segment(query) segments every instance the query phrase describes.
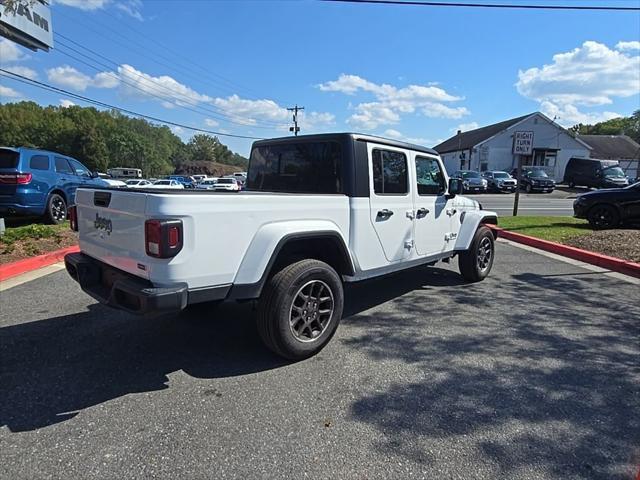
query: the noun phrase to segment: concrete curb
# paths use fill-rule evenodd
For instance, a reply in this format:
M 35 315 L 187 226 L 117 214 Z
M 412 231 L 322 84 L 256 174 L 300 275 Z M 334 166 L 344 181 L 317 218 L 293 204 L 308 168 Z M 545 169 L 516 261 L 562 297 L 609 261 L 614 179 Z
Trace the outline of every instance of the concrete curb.
M 594 265 L 623 274 L 635 277 L 640 278 L 640 264 L 633 262 L 565 245 L 509 231 L 492 225 L 487 225 L 491 228 L 497 231 L 499 237 L 554 253 L 563 256 Z
M 0 265 L 0 281 L 6 280 L 15 276 L 57 263 L 63 260 L 65 255 L 69 253 L 75 253 L 80 251 L 79 246 L 72 246 L 30 258 L 25 259 L 3 265 Z

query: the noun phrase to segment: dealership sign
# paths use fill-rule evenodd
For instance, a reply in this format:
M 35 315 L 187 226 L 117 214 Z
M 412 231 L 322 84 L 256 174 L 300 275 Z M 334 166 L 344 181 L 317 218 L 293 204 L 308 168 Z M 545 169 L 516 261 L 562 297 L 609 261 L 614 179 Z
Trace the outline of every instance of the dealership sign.
M 44 0 L 18 0 L 11 2 L 4 0 L 0 0 L 0 35 L 10 39 L 34 51 L 40 49 L 48 51 L 53 45 L 53 34 L 50 9 L 49 5 Z
M 531 155 L 533 148 L 533 143 L 534 131 L 519 131 L 515 132 L 513 148 L 513 153 L 519 155 Z

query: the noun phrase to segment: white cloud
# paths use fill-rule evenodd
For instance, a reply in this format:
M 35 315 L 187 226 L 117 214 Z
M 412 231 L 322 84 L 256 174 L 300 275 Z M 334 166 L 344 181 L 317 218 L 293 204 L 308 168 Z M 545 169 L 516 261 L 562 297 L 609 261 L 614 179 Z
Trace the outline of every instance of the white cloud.
M 140 0 L 127 0 L 129 1 L 120 2 L 115 5 L 116 8 L 130 16 L 135 19 L 141 21 L 145 21 L 141 13 L 142 3 Z
M 88 87 L 103 88 L 114 88 L 118 86 L 119 82 L 117 75 L 112 72 L 101 72 L 92 77 L 83 73 L 68 65 L 52 68 L 47 70 L 47 77 L 52 83 L 78 91 L 85 91 Z
M 232 117 L 234 121 L 248 125 L 252 125 L 256 124 L 258 119 L 279 123 L 287 123 L 289 114 L 285 107 L 278 105 L 275 101 L 267 99 L 254 100 L 248 99 L 244 99 L 235 94 L 225 98 L 217 98 L 213 99 L 212 104 L 222 110 L 228 115 Z
M 428 117 L 441 118 L 460 118 L 470 113 L 465 107 L 450 107 L 445 103 L 460 101 L 462 97 L 455 96 L 447 92 L 442 88 L 432 83 L 425 85 L 410 85 L 400 88 L 387 84 L 377 84 L 356 75 L 341 74 L 337 80 L 329 81 L 316 86 L 322 91 L 329 92 L 338 92 L 348 95 L 354 95 L 361 92 L 368 93 L 374 96 L 376 101 L 357 104 L 355 112 L 346 122 L 356 128 L 373 129 L 380 125 L 391 125 L 399 122 L 402 114 L 409 114 L 418 111 Z
M 179 105 L 196 105 L 203 102 L 209 102 L 213 99 L 206 95 L 201 94 L 183 84 L 180 83 L 171 77 L 166 75 L 155 77 L 140 71 L 129 65 L 124 64 L 117 68 L 121 81 L 121 93 L 129 97 L 134 98 L 148 99 L 153 98 L 158 99 L 158 97 L 163 101 L 162 105 L 168 108 L 174 107 L 173 102 Z M 174 98 L 179 96 L 179 101 Z
M 208 118 L 206 118 L 204 122 L 205 122 L 206 126 L 211 127 L 216 127 L 220 125 L 218 121 Z
M 391 138 L 403 141 L 410 143 L 421 145 L 428 145 L 433 144 L 433 141 L 424 138 L 416 137 L 407 137 L 397 130 L 393 129 L 387 129 L 384 133 L 385 136 Z
M 606 45 L 591 41 L 585 41 L 582 46 L 571 51 L 554 55 L 552 63 L 519 72 L 516 87 L 521 95 L 540 102 L 542 112 L 552 117 L 557 115 L 562 123 L 567 125 L 571 122 L 590 122 L 594 119 L 606 119 L 618 114 L 611 112 L 601 112 L 585 113 L 580 111 L 578 107 L 594 107 L 613 104 L 615 98 L 626 98 L 640 93 L 640 55 L 610 49 Z M 633 50 L 626 45 L 634 42 L 619 42 L 618 47 L 622 44 L 622 50 Z
M 100 9 L 104 8 L 106 5 L 110 3 L 110 0 L 56 0 L 55 3 L 61 4 L 67 6 L 78 8 L 82 10 L 89 11 Z
M 23 60 L 30 58 L 23 53 L 18 45 L 12 41 L 8 40 L 9 39 L 0 38 L 0 63 L 4 64 L 5 63 Z
M 8 98 L 13 99 L 23 97 L 20 93 L 13 89 L 12 88 L 1 85 L 0 86 L 0 99 L 5 100 L 3 99 Z
M 76 105 L 74 102 L 68 99 L 60 99 L 60 106 L 64 108 L 68 108 Z
M 576 106 L 569 104 L 563 104 L 559 105 L 550 101 L 543 101 L 540 106 L 540 111 L 548 117 L 555 120 L 558 124 L 568 127 L 581 123 L 586 124 L 592 124 L 616 118 L 623 117 L 618 113 L 609 111 L 586 113 L 579 110 Z
M 459 130 L 463 132 L 474 130 L 478 128 L 479 128 L 479 124 L 476 122 L 471 122 L 467 123 L 464 123 L 460 124 L 456 127 L 451 129 L 451 131 L 456 132 Z
M 624 51 L 629 50 L 640 50 L 640 41 L 621 41 L 617 43 L 615 48 L 618 50 Z
M 22 66 L 2 66 L 5 70 L 21 75 L 30 79 L 36 79 L 38 76 L 36 71 L 30 68 Z

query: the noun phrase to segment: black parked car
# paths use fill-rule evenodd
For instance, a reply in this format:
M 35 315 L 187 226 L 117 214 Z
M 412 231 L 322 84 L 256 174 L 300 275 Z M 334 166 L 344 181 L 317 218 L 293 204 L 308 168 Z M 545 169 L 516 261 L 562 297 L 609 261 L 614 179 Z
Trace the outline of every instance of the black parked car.
M 581 186 L 601 188 L 622 188 L 628 186 L 630 182 L 621 168 L 618 161 L 612 160 L 605 160 L 573 157 L 569 161 L 566 167 L 564 177 L 564 182 L 570 187 Z
M 555 181 L 549 177 L 543 169 L 533 167 L 535 168 L 523 168 L 522 174 L 519 187 L 528 193 L 537 192 L 552 192 L 555 188 Z M 517 168 L 512 170 L 511 175 L 515 178 L 517 178 Z
M 621 224 L 640 222 L 640 182 L 623 188 L 594 191 L 578 196 L 573 205 L 575 217 L 587 219 L 593 228 L 600 229 L 613 228 Z

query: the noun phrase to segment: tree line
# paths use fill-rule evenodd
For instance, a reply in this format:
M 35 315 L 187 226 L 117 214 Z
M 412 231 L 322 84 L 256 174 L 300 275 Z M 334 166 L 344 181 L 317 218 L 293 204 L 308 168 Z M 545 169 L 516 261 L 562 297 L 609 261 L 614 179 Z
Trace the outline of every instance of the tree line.
M 143 119 L 129 117 L 114 110 L 98 110 L 92 107 L 71 106 L 67 107 L 48 106 L 44 107 L 32 102 L 0 104 L 0 146 L 23 146 L 54 151 L 76 158 L 92 170 L 103 172 L 112 167 L 132 167 L 142 169 L 145 176 L 160 176 L 183 171 L 208 173 L 214 163 L 232 166 L 244 170 L 249 162 L 246 158 L 230 150 L 215 137 L 203 134 L 194 135 L 186 144 L 166 126 L 153 124 Z
M 627 135 L 639 144 L 640 142 L 640 110 L 636 110 L 630 117 L 621 117 L 602 122 L 597 123 L 593 125 L 583 124 L 578 124 L 570 129 L 574 132 L 583 135 Z

